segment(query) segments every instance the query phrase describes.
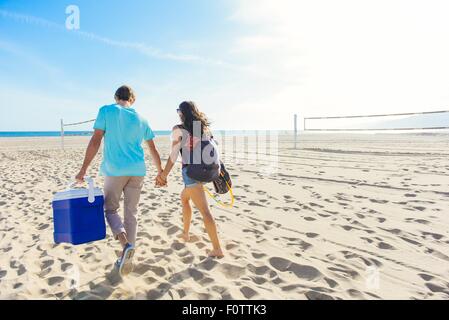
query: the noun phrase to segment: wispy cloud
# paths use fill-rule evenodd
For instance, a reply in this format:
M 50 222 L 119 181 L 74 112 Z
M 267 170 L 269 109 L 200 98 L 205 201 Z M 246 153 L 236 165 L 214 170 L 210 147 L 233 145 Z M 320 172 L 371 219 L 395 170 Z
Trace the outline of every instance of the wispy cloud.
M 143 43 L 121 41 L 101 36 L 94 33 L 78 30 L 67 30 L 64 26 L 42 18 L 30 15 L 18 13 L 0 9 L 0 17 L 7 18 L 15 21 L 21 23 L 59 30 L 59 31 L 71 33 L 83 37 L 83 38 L 114 47 L 133 50 L 145 56 L 156 59 L 176 61 L 181 62 L 193 62 L 219 66 L 230 66 L 230 64 L 223 61 L 195 55 L 181 54 L 177 54 L 169 52 L 166 52 L 158 48 L 153 47 Z
M 43 27 L 59 29 L 63 29 L 63 26 L 57 24 L 48 20 L 33 16 L 29 15 L 21 14 L 1 9 L 0 10 L 0 16 L 4 18 L 8 18 L 16 21 L 19 22 Z
M 49 64 L 36 55 L 32 54 L 30 51 L 20 47 L 12 43 L 0 40 L 0 51 L 6 52 L 15 56 L 23 60 L 29 64 L 39 69 L 44 70 L 47 74 L 51 75 L 55 75 L 60 74 L 61 70 Z

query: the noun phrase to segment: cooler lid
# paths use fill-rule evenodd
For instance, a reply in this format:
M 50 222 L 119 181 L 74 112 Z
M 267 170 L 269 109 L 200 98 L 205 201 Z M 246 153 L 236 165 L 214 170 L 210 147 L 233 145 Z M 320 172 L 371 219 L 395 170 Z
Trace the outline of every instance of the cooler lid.
M 72 189 L 60 192 L 55 193 L 53 199 L 53 201 L 57 201 L 73 199 L 84 198 L 88 198 L 89 193 L 89 189 L 78 188 L 80 189 Z M 94 188 L 94 195 L 95 197 L 99 196 L 103 196 L 103 191 L 99 188 Z

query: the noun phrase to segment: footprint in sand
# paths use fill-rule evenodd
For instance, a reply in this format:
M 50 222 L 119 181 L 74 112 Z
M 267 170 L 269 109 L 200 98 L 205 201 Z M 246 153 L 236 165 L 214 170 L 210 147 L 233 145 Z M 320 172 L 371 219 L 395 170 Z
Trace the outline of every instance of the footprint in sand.
M 178 251 L 185 248 L 187 246 L 183 243 L 177 242 L 174 242 L 171 246 L 172 249 L 176 251 Z
M 46 260 L 42 262 L 41 269 L 43 270 L 53 265 L 54 264 L 54 260 Z
M 151 248 L 151 252 L 155 254 L 159 253 L 163 253 L 163 255 L 169 255 L 174 252 L 173 251 L 172 249 L 160 248 Z
M 238 247 L 238 244 L 234 243 L 229 243 L 231 244 L 227 244 L 226 247 L 225 247 L 227 251 L 234 249 Z
M 23 283 L 19 283 L 21 282 L 17 283 L 13 285 L 13 289 L 16 289 L 14 290 L 21 288 L 23 285 Z
M 363 293 L 355 289 L 350 289 L 346 291 L 352 298 L 358 299 L 361 300 L 359 299 L 364 299 Z
M 49 227 L 49 224 L 40 224 L 38 228 L 36 229 L 40 230 L 43 230 Z
M 303 251 L 307 250 L 308 249 L 313 246 L 311 244 L 306 242 L 299 238 L 296 238 L 284 237 L 282 238 L 288 241 L 287 245 L 292 245 L 296 247 L 298 247 Z
M 277 273 L 269 268 L 268 266 L 264 265 L 257 267 L 250 264 L 247 267 L 250 272 L 257 275 L 257 276 L 261 276 L 266 274 L 269 273 L 269 275 L 272 279 L 273 278 L 277 276 Z
M 210 271 L 215 268 L 215 266 L 219 265 L 219 264 L 214 258 L 208 257 L 202 261 L 202 262 L 198 264 L 198 268 L 201 269 L 203 269 L 207 271 Z
M 149 271 L 151 271 L 159 277 L 163 277 L 166 275 L 166 271 L 164 268 L 155 266 L 151 264 L 147 263 L 142 263 L 140 264 L 139 264 L 134 268 L 133 273 L 135 273 L 139 275 L 143 275 Z
M 381 204 L 385 204 L 389 202 L 388 200 L 371 199 L 369 199 L 369 200 L 369 201 L 374 203 Z
M 306 292 L 305 295 L 306 296 L 308 300 L 335 300 L 332 297 L 323 293 L 315 291 L 308 291 L 310 292 Z
M 246 273 L 246 269 L 245 267 L 241 267 L 234 265 L 226 263 L 224 263 L 218 266 L 218 270 L 220 271 L 224 274 L 226 278 L 231 279 L 237 279 L 244 275 Z
M 51 277 L 47 279 L 48 284 L 51 286 L 55 285 L 64 281 L 64 277 L 56 276 L 52 277 Z
M 403 195 L 406 197 L 410 197 L 408 198 L 413 197 L 417 197 L 417 195 L 412 193 L 407 193 Z
M 259 294 L 258 293 L 258 292 L 249 287 L 245 286 L 241 288 L 240 289 L 240 290 L 246 299 L 250 299 Z
M 434 240 L 441 240 L 444 236 L 440 234 L 428 232 L 421 232 L 421 233 L 423 236 L 423 238 L 427 238 L 427 236 L 431 236 Z
M 252 256 L 257 259 L 260 259 L 266 257 L 266 254 L 260 253 L 252 253 Z
M 306 233 L 306 236 L 309 238 L 315 238 L 320 235 L 316 233 Z
M 149 300 L 156 300 L 162 297 L 163 293 L 163 291 L 152 289 L 148 291 L 146 297 Z
M 429 281 L 433 279 L 434 279 L 434 277 L 430 275 L 422 273 L 418 274 L 418 276 L 419 276 L 424 280 L 428 282 Z
M 249 278 L 251 279 L 251 280 L 258 285 L 261 285 L 267 282 L 268 280 L 262 277 L 254 276 L 253 276 Z
M 334 288 L 338 286 L 339 285 L 338 282 L 335 281 L 335 280 L 325 277 L 324 279 L 328 285 L 332 288 Z
M 174 226 L 170 227 L 167 231 L 167 235 L 169 235 L 169 236 L 174 234 L 180 231 L 181 229 L 177 226 Z
M 373 240 L 367 237 L 360 237 L 360 239 L 364 240 L 371 244 L 371 243 L 375 242 Z
M 17 275 L 20 276 L 26 272 L 27 270 L 24 265 L 19 263 L 18 261 L 14 260 L 10 262 L 9 266 L 13 269 L 17 269 Z
M 182 263 L 190 265 L 192 262 L 193 264 L 193 262 L 195 258 L 195 257 L 191 255 L 189 256 L 185 256 L 181 258 Z
M 339 264 L 335 264 L 335 266 L 326 268 L 330 271 L 331 271 L 337 276 L 341 278 L 348 278 L 354 279 L 358 277 L 359 277 L 359 273 L 356 271 L 346 266 Z
M 207 244 L 205 244 L 201 242 L 198 242 L 194 244 L 196 245 L 198 249 L 202 249 L 207 246 L 205 245 Z
M 195 268 L 189 268 L 188 270 L 188 274 L 195 280 L 193 281 L 198 281 L 202 279 L 203 279 L 204 275 L 203 272 L 200 271 Z
M 307 280 L 314 281 L 322 277 L 321 272 L 317 269 L 311 266 L 305 265 L 300 265 L 283 258 L 277 257 L 273 257 L 269 259 L 270 265 L 279 271 L 284 272 L 291 272 L 295 274 L 298 278 Z
M 408 222 L 416 222 L 422 224 L 426 224 L 424 225 L 430 224 L 430 222 L 426 220 L 422 219 L 408 218 L 406 218 L 405 221 Z
M 71 263 L 62 263 L 61 266 L 61 271 L 64 272 L 65 272 L 73 267 L 73 264 Z
M 382 267 L 382 263 L 379 261 L 373 258 L 368 257 L 364 257 L 356 253 L 348 251 L 341 251 L 345 259 L 361 259 L 367 267 L 368 266 L 373 266 L 373 265 L 379 268 Z
M 377 245 L 380 249 L 389 250 L 395 250 L 395 248 L 391 245 L 387 243 L 383 242 L 379 242 Z
M 428 289 L 434 293 L 445 293 L 449 298 L 449 286 L 443 287 L 434 283 L 429 282 L 424 285 L 428 288 Z
M 252 206 L 265 207 L 265 206 L 253 201 L 251 201 L 247 203 L 249 204 L 247 205 Z
M 271 226 L 271 225 L 276 228 L 278 228 L 282 226 L 281 224 L 275 223 L 274 221 L 270 221 L 266 220 L 268 221 L 264 221 L 265 225 Z

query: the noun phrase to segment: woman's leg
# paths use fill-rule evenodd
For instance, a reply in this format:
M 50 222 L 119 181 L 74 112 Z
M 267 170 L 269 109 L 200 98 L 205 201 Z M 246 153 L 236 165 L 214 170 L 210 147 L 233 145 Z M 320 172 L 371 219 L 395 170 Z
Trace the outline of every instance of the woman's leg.
M 202 215 L 205 227 L 213 246 L 213 250 L 209 254 L 209 256 L 218 257 L 222 257 L 223 254 L 218 237 L 216 225 L 211 213 L 209 207 L 205 193 L 201 184 L 192 187 L 186 188 L 188 194 L 192 200 L 194 204 L 198 209 Z
M 183 232 L 182 237 L 186 242 L 190 240 L 189 232 L 190 228 L 191 221 L 192 215 L 192 209 L 190 205 L 190 197 L 188 193 L 187 188 L 186 188 L 182 191 L 181 196 L 182 209 L 183 217 Z

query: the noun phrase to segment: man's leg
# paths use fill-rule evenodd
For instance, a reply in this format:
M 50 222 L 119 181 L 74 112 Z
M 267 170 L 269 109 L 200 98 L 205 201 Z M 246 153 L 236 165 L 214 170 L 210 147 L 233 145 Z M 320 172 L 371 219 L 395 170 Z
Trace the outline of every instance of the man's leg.
M 125 246 L 127 241 L 126 236 L 126 231 L 119 214 L 118 211 L 120 207 L 120 198 L 123 192 L 124 188 L 128 181 L 130 177 L 105 177 L 104 193 L 105 197 L 105 211 L 106 219 L 111 229 L 115 239 L 119 239 L 123 247 Z
M 144 181 L 144 177 L 131 177 L 127 183 L 124 188 L 124 225 L 129 243 L 135 245 L 137 233 L 137 219 L 138 205 L 140 200 L 140 196 Z

